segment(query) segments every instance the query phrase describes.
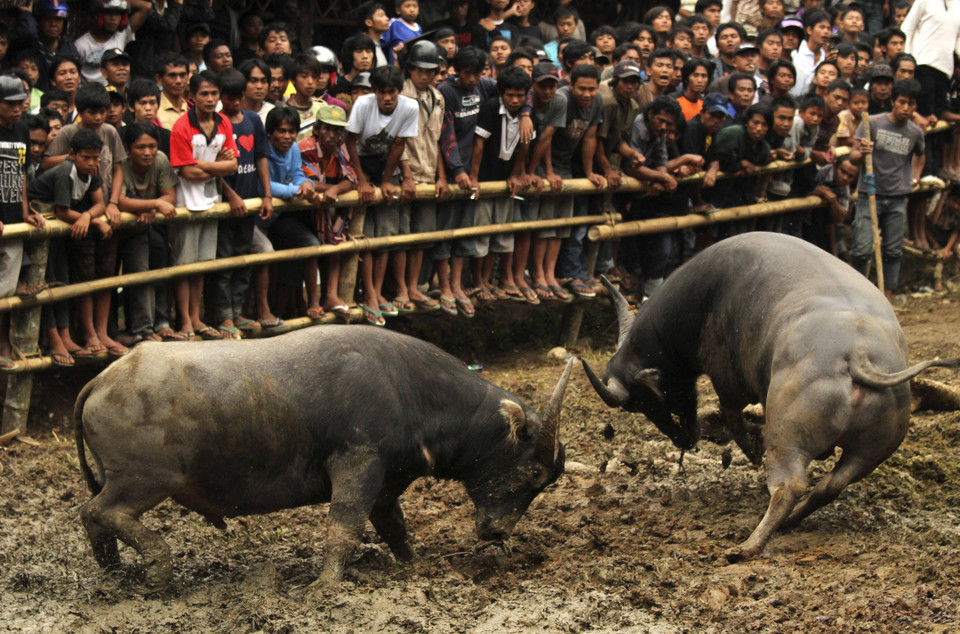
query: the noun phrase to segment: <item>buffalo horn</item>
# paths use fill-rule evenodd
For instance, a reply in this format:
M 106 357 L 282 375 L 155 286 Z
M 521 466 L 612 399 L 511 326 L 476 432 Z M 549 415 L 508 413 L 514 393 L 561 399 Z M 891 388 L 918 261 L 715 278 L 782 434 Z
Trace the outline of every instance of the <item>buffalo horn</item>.
M 559 441 L 558 431 L 563 397 L 575 358 L 571 355 L 546 407 L 543 418 L 543 423 L 538 437 L 537 452 L 542 461 L 552 465 L 556 459 Z
M 591 384 L 603 401 L 610 407 L 621 407 L 626 404 L 629 399 L 629 392 L 619 381 L 614 378 L 609 378 L 608 385 L 603 383 L 585 360 L 581 358 L 581 362 Z
M 618 351 L 624 344 L 636 316 L 629 309 L 629 304 L 625 298 L 615 286 L 603 275 L 601 275 L 602 282 L 610 293 L 616 308 L 619 326 L 618 344 L 617 347 Z

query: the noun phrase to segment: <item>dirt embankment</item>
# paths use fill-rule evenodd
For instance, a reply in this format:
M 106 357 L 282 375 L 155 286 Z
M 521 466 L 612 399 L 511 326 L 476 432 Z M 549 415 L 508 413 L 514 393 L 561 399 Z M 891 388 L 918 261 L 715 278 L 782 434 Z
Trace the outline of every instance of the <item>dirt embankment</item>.
M 761 558 L 730 566 L 722 556 L 724 549 L 745 539 L 768 504 L 763 474 L 734 449 L 731 467 L 721 468 L 721 448 L 708 444 L 685 458 L 685 478 L 677 467 L 678 453 L 647 421 L 605 408 L 578 370 L 565 404 L 561 433 L 572 469 L 534 502 L 515 532 L 511 556 L 492 550 L 474 553 L 473 508 L 460 485 L 422 479 L 402 497 L 417 561 L 400 566 L 370 528 L 340 588 L 310 597 L 306 588 L 322 569 L 326 506 L 232 520 L 222 532 L 169 501 L 145 515 L 145 523 L 164 537 L 173 549 L 176 575 L 172 590 L 161 596 L 141 595 L 142 567 L 131 549 L 122 546 L 123 569 L 109 574 L 97 568 L 78 518 L 78 508 L 88 497 L 79 472 L 68 416 L 82 376 L 43 374 L 30 433 L 40 445 L 16 443 L 0 453 L 0 631 L 75 632 L 224 632 L 375 631 L 398 632 L 550 632 L 917 631 L 959 631 L 960 623 L 960 413 L 917 413 L 904 445 L 871 476 L 847 489 L 838 501 L 812 515 L 796 530 L 774 536 Z M 915 360 L 960 355 L 958 303 L 914 298 L 898 310 Z M 479 352 L 460 355 L 485 365 L 484 375 L 538 407 L 545 403 L 561 369 L 542 349 L 492 356 Z M 609 355 L 609 331 L 589 333 L 608 344 L 587 355 L 599 367 Z M 960 374 L 938 369 L 929 376 L 960 388 Z M 813 466 L 812 478 L 830 468 L 830 461 Z M 609 317 L 595 319 L 606 329 Z M 704 382 L 704 401 L 712 396 Z

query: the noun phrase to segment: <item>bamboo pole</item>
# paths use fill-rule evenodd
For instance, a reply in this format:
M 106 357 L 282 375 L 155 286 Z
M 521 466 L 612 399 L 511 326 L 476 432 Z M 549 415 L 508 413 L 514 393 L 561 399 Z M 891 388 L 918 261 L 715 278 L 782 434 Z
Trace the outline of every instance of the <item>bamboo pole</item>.
M 760 217 L 823 206 L 824 202 L 818 196 L 807 196 L 807 197 L 728 208 L 708 214 L 690 214 L 683 216 L 658 218 L 620 223 L 613 225 L 602 225 L 591 227 L 588 232 L 588 238 L 592 241 L 608 240 L 620 237 L 663 232 L 708 225 L 747 218 Z
M 260 264 L 295 260 L 332 254 L 374 250 L 485 235 L 608 222 L 616 222 L 622 218 L 618 213 L 548 220 L 486 225 L 457 229 L 375 238 L 358 238 L 336 245 L 324 245 L 257 254 L 251 254 L 105 278 L 56 288 L 46 289 L 30 300 L 13 297 L 0 299 L 0 312 L 51 303 L 121 286 L 132 286 Z
M 18 373 L 8 378 L 2 418 L 0 425 L 0 434 L 8 434 L 17 431 L 26 434 L 33 384 L 33 373 Z M 41 307 L 36 306 L 12 316 L 11 340 L 24 356 L 36 355 L 39 351 L 38 347 L 40 331 Z M 49 249 L 49 240 L 26 242 L 23 249 L 29 254 L 31 265 L 26 269 L 25 282 L 29 285 L 38 285 L 44 282 Z
M 884 277 L 882 263 L 881 240 L 876 201 L 872 152 L 864 154 L 864 164 L 866 172 L 866 180 L 868 188 L 868 199 L 872 233 L 874 255 L 877 271 L 877 284 L 880 291 L 885 293 Z M 865 129 L 865 137 L 872 144 L 869 115 L 865 110 L 862 114 L 862 124 Z

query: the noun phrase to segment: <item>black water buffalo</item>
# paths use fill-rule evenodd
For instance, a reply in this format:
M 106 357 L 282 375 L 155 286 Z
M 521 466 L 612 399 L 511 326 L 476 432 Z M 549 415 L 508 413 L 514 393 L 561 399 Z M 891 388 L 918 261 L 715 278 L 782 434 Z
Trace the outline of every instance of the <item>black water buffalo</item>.
M 927 361 L 907 369 L 907 343 L 891 306 L 882 293 L 846 264 L 804 241 L 783 235 L 758 232 L 727 239 L 703 251 L 675 272 L 633 315 L 623 297 L 607 282 L 616 302 L 620 329 L 618 348 L 601 381 L 585 362 L 584 367 L 595 390 L 608 405 L 644 414 L 681 449 L 693 449 L 702 434 L 697 415 L 696 378 L 708 374 L 720 400 L 720 417 L 730 435 L 756 465 L 766 452 L 767 484 L 771 499 L 765 515 L 748 540 L 726 553 L 731 560 L 758 555 L 775 529 L 793 525 L 835 498 L 846 485 L 869 474 L 897 448 L 907 432 L 910 410 L 909 379 L 930 366 L 956 366 L 958 361 Z M 812 459 L 829 456 L 838 445 L 843 451 L 834 469 L 821 480 L 802 503 L 796 504 L 807 488 L 806 470 Z M 745 405 L 761 402 L 765 412 L 765 428 L 746 424 L 741 415 Z
M 147 587 L 160 590 L 173 578 L 168 544 L 138 521 L 143 513 L 170 497 L 223 529 L 223 518 L 262 513 L 316 503 L 331 502 L 322 583 L 338 581 L 368 519 L 399 560 L 413 558 L 398 497 L 415 480 L 426 475 L 462 481 L 476 508 L 476 528 L 480 541 L 505 541 L 533 499 L 564 472 L 564 449 L 558 438 L 560 407 L 573 360 L 569 360 L 542 418 L 514 395 L 470 372 L 462 362 L 427 342 L 381 329 L 355 326 L 323 326 L 259 341 L 139 345 L 131 354 L 111 365 L 82 389 L 75 406 L 76 441 L 83 472 L 94 497 L 83 506 L 80 514 L 100 566 L 118 564 L 117 538 L 136 549 L 145 560 Z M 86 461 L 84 442 L 98 467 L 98 477 Z

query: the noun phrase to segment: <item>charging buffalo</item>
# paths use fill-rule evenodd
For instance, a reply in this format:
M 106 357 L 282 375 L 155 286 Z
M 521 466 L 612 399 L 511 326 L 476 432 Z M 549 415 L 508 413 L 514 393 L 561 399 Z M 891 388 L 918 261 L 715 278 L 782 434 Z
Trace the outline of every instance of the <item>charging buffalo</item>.
M 325 326 L 258 341 L 169 344 L 144 343 L 84 386 L 75 406 L 76 443 L 83 472 L 94 497 L 81 508 L 81 516 L 99 565 L 107 567 L 118 564 L 117 538 L 137 550 L 146 564 L 146 584 L 150 590 L 166 587 L 173 575 L 169 546 L 140 522 L 140 515 L 170 497 L 223 529 L 223 519 L 330 501 L 329 523 L 321 585 L 341 580 L 345 563 L 355 548 L 367 518 L 400 561 L 413 558 L 398 497 L 417 478 L 429 475 L 463 482 L 476 508 L 476 528 L 479 540 L 503 543 L 533 499 L 564 472 L 564 448 L 557 438 L 561 403 L 573 360 L 569 360 L 542 418 L 515 396 L 469 371 L 463 363 L 427 342 L 381 329 L 353 326 Z M 98 467 L 98 477 L 86 460 L 85 442 Z
M 608 363 L 603 382 L 583 363 L 592 385 L 607 405 L 644 414 L 681 449 L 693 449 L 702 434 L 697 415 L 696 378 L 707 373 L 720 400 L 720 417 L 727 431 L 755 465 L 766 455 L 767 485 L 771 498 L 765 516 L 747 540 L 726 553 L 731 560 L 758 555 L 776 529 L 793 525 L 832 500 L 850 483 L 868 475 L 898 447 L 907 432 L 910 412 L 909 379 L 931 366 L 956 366 L 960 360 L 927 361 L 909 368 L 906 340 L 890 305 L 882 293 L 848 265 L 804 241 L 784 235 L 756 232 L 729 238 L 705 250 L 675 272 L 633 315 L 622 295 L 605 280 L 615 300 L 619 322 L 619 341 L 616 353 Z M 832 472 L 824 476 L 801 504 L 796 504 L 807 489 L 807 466 L 814 459 L 830 456 L 837 445 L 843 450 Z M 751 403 L 762 403 L 766 417 L 763 428 L 744 422 L 741 411 Z

